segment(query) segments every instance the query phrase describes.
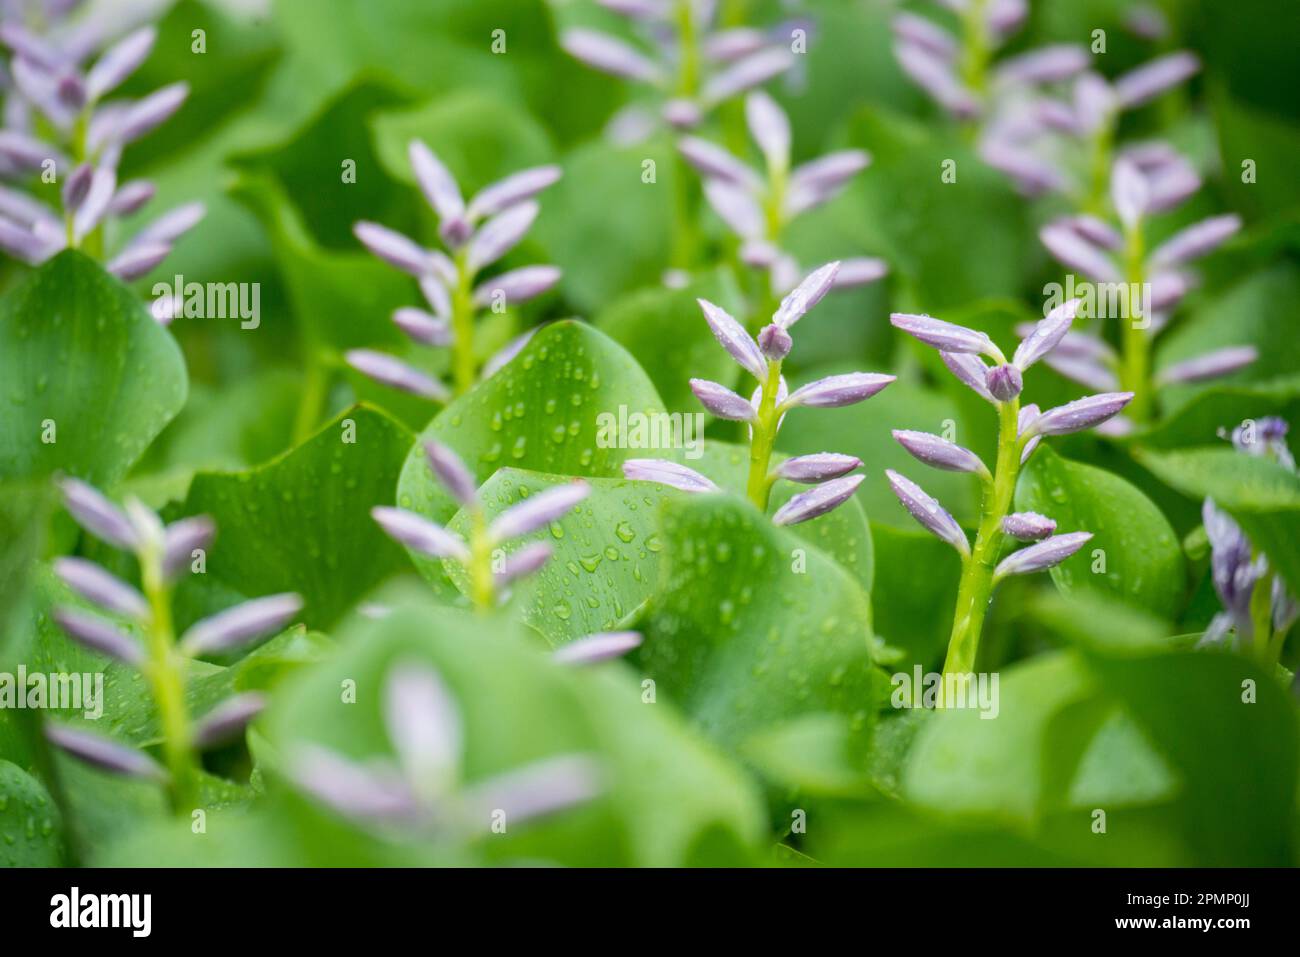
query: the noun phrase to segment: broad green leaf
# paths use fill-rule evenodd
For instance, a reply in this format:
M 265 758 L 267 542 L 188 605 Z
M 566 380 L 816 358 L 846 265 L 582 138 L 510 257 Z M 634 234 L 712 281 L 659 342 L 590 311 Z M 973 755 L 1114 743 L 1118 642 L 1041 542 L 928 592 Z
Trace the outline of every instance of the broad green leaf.
M 564 320 L 541 329 L 517 356 L 493 376 L 453 402 L 433 419 L 420 438 L 433 438 L 454 448 L 482 483 L 497 469 L 505 466 L 555 474 L 600 477 L 621 477 L 621 462 L 646 453 L 605 442 L 601 424 L 618 421 L 621 408 L 629 414 L 662 412 L 662 404 L 653 385 L 632 356 L 608 337 L 584 324 Z M 444 522 L 455 512 L 454 503 L 432 476 L 420 443 L 410 449 L 398 489 L 398 504 Z
M 358 760 L 393 754 L 382 717 L 383 682 L 397 662 L 415 662 L 436 669 L 451 690 L 465 730 L 460 779 L 471 784 L 549 756 L 577 753 L 592 755 L 606 772 L 606 792 L 592 803 L 543 820 L 509 825 L 508 833 L 483 840 L 476 850 L 498 861 L 528 860 L 575 864 L 679 865 L 695 861 L 707 849 L 726 850 L 718 863 L 735 862 L 759 834 L 759 808 L 748 779 L 692 735 L 669 707 L 643 705 L 640 684 L 619 665 L 587 669 L 556 665 L 542 652 L 519 639 L 507 622 L 440 608 L 421 598 L 415 602 L 393 601 L 393 613 L 378 622 L 357 621 L 342 636 L 336 656 L 294 679 L 268 716 L 268 732 L 281 760 L 308 741 L 326 745 Z M 344 677 L 356 682 L 357 704 L 341 704 L 337 688 Z M 509 706 L 513 720 L 501 721 L 501 707 Z M 321 818 L 325 812 L 306 808 L 304 814 Z
M 618 299 L 601 310 L 592 321 L 594 325 L 636 356 L 654 383 L 668 410 L 673 412 L 706 414 L 688 386 L 690 378 L 706 378 L 732 387 L 741 376 L 741 369 L 714 338 L 696 302 L 697 298 L 705 298 L 733 312 L 738 318 L 743 315 L 739 291 L 728 273 L 720 269 L 700 276 L 687 287 L 676 289 L 660 286 L 638 290 Z
M 1066 460 L 1047 447 L 1038 450 L 1026 466 L 1017 486 L 1015 505 L 1018 510 L 1038 512 L 1056 520 L 1058 533 L 1089 531 L 1094 537 L 1074 556 L 1049 571 L 1053 579 L 1063 591 L 1097 590 L 1164 618 L 1172 618 L 1180 608 L 1185 590 L 1185 574 L 1180 542 L 1162 513 L 1140 490 L 1118 476 L 1092 466 Z
M 869 649 L 871 630 L 868 602 L 857 582 L 828 556 L 763 518 L 748 504 L 727 496 L 706 495 L 670 502 L 664 506 L 664 558 L 659 587 L 639 625 L 646 639 L 636 656 L 645 674 L 656 682 L 657 693 L 681 706 L 711 738 L 732 748 L 753 733 L 814 709 L 848 716 L 853 736 L 866 735 L 872 714 L 875 673 Z
M 796 718 L 785 724 L 758 732 L 743 743 L 741 751 L 745 758 L 775 784 L 795 790 L 799 794 L 836 797 L 857 797 L 871 793 L 870 781 L 865 769 L 866 762 L 860 751 L 861 740 L 851 732 L 848 721 L 843 715 L 825 714 L 810 714 Z
M 185 578 L 179 593 L 189 617 L 210 613 L 239 599 L 285 591 L 298 592 L 306 600 L 302 619 L 312 626 L 328 626 L 382 580 L 408 567 L 401 550 L 384 535 L 368 513 L 373 506 L 391 504 L 394 486 L 412 436 L 400 425 L 375 409 L 359 406 L 345 412 L 302 445 L 259 468 L 236 472 L 202 472 L 195 476 L 182 510 L 185 515 L 208 514 L 217 522 L 217 538 L 208 550 L 206 573 Z
M 59 867 L 65 863 L 60 812 L 43 785 L 16 765 L 6 760 L 0 760 L 0 867 Z
M 126 288 L 81 253 L 69 250 L 53 258 L 0 300 L 0 376 L 7 399 L 0 417 L 0 479 L 31 478 L 63 471 L 103 486 L 116 483 L 184 404 L 188 384 L 184 360 L 173 339 Z
M 1196 500 L 1211 498 L 1237 521 L 1255 546 L 1263 551 L 1280 574 L 1287 580 L 1293 593 L 1300 593 L 1300 477 L 1275 462 L 1226 448 L 1211 448 L 1163 452 L 1138 452 L 1138 460 L 1169 486 Z
M 1288 375 L 1266 381 L 1229 385 L 1213 385 L 1197 393 L 1159 422 L 1127 439 L 1130 444 L 1157 449 L 1169 449 L 1213 443 L 1247 419 L 1257 419 L 1271 415 L 1279 415 L 1289 422 L 1300 422 L 1300 375 Z
M 655 483 L 601 478 L 588 480 L 592 490 L 588 498 L 568 514 L 545 529 L 508 544 L 507 553 L 531 541 L 544 541 L 553 548 L 553 556 L 540 572 L 519 583 L 516 590 L 523 595 L 523 619 L 538 630 L 553 646 L 599 631 L 613 630 L 648 598 L 658 582 L 662 546 L 658 530 L 658 513 L 662 501 L 683 494 Z M 569 482 L 570 478 L 505 468 L 496 472 L 479 491 L 486 514 L 491 518 L 536 493 Z M 469 591 L 466 576 L 460 566 L 447 562 L 447 573 L 463 592 Z M 464 537 L 468 532 L 470 519 L 462 510 L 450 526 Z
M 683 174 L 668 143 L 658 139 L 632 147 L 618 147 L 602 141 L 578 147 L 562 159 L 563 178 L 547 191 L 543 212 L 531 234 L 548 252 L 548 260 L 564 270 L 560 288 L 567 301 L 582 313 L 594 313 L 623 293 L 660 283 L 668 265 L 672 226 L 674 178 Z M 648 170 L 653 172 L 653 182 L 644 182 Z

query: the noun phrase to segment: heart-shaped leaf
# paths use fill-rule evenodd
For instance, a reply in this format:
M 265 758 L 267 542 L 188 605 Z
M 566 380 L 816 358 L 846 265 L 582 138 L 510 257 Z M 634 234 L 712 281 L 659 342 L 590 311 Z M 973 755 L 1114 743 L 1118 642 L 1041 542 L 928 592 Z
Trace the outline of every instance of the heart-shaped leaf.
M 80 252 L 66 251 L 53 258 L 0 300 L 0 377 L 7 398 L 0 416 L 0 479 L 31 478 L 62 471 L 104 486 L 116 483 L 184 404 L 188 382 L 184 361 L 177 344 L 128 290 Z
M 1058 532 L 1090 531 L 1093 536 L 1084 549 L 1049 572 L 1061 590 L 1097 589 L 1168 619 L 1180 609 L 1185 589 L 1184 567 L 1179 540 L 1160 510 L 1135 486 L 1108 471 L 1064 459 L 1048 447 L 1037 450 L 1022 474 L 1016 493 L 1016 509 L 1041 513 L 1057 521 Z

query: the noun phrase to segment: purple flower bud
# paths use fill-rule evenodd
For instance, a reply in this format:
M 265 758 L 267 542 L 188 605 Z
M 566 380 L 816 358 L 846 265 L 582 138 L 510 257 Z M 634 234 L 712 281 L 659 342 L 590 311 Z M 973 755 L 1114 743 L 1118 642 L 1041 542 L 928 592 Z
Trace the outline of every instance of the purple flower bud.
M 560 44 L 567 53 L 597 70 L 618 76 L 649 83 L 658 83 L 663 76 L 659 66 L 644 56 L 636 49 L 623 41 L 602 32 L 581 28 L 573 28 L 564 31 L 560 37 Z
M 1123 236 L 1105 221 L 1090 215 L 1078 215 L 1058 221 L 1063 225 L 1067 226 L 1088 242 L 1104 249 L 1119 249 L 1123 243 Z
M 1002 531 L 1013 538 L 1026 542 L 1035 542 L 1043 540 L 1054 533 L 1057 526 L 1055 521 L 1035 512 L 1021 512 L 1008 515 L 1003 518 L 1001 524 Z
M 357 239 L 373 254 L 396 268 L 415 276 L 423 276 L 433 271 L 430 252 L 403 235 L 376 223 L 361 221 L 354 224 L 353 231 Z
M 452 341 L 452 333 L 448 322 L 443 318 L 414 307 L 400 307 L 393 313 L 393 322 L 409 337 L 416 342 L 433 347 L 441 347 L 449 345 Z
M 1118 379 L 1110 368 L 1092 359 L 1066 354 L 1057 354 L 1053 353 L 1045 358 L 1045 364 L 1064 377 L 1099 391 L 1114 391 L 1118 386 Z
M 362 767 L 326 748 L 308 744 L 289 757 L 289 774 L 299 787 L 327 806 L 344 815 L 364 821 L 409 825 L 419 813 L 419 806 L 409 784 L 397 769 L 387 765 Z
M 1183 298 L 1192 286 L 1192 280 L 1188 275 L 1176 272 L 1158 272 L 1150 278 L 1150 287 L 1148 299 L 1142 306 L 1144 314 L 1168 312 Z
M 506 558 L 502 570 L 493 577 L 498 586 L 504 586 L 520 578 L 531 575 L 540 570 L 552 557 L 553 551 L 550 545 L 544 542 L 534 542 L 524 546 Z
M 866 257 L 858 257 L 841 261 L 841 266 L 835 278 L 834 288 L 838 289 L 849 288 L 868 284 L 876 281 L 888 274 L 888 266 L 884 260 Z
M 1022 465 L 1026 462 L 1042 440 L 1042 435 L 1034 435 L 1026 439 L 1026 430 L 1040 416 L 1040 409 L 1036 404 L 1030 403 L 1020 407 L 1017 423 L 1017 438 L 1024 441 L 1020 459 Z
M 303 606 L 303 599 L 295 593 L 281 593 L 248 601 L 201 620 L 190 627 L 180 641 L 180 648 L 186 655 L 195 656 L 228 651 L 245 644 L 270 632 L 279 630 L 297 615 Z
M 1034 326 L 1031 332 L 1025 337 L 1017 348 L 1013 358 L 1013 364 L 1021 371 L 1025 371 L 1055 348 L 1070 330 L 1071 323 L 1076 316 L 1082 301 L 1076 298 L 1063 302 L 1050 311 L 1046 317 Z
M 68 164 L 64 154 L 55 147 L 18 130 L 0 130 L 0 155 L 20 167 L 38 169 L 48 160 L 53 160 L 60 169 Z
M 737 421 L 752 421 L 757 418 L 754 408 L 743 398 L 724 386 L 712 381 L 694 378 L 689 381 L 692 391 L 703 406 L 712 414 L 719 418 Z
M 1066 179 L 1056 165 L 1041 157 L 1030 147 L 1008 138 L 988 136 L 979 145 L 979 155 L 987 165 L 1009 176 L 1015 183 L 1018 190 L 1026 196 L 1035 197 L 1051 191 L 1063 191 L 1067 185 Z
M 733 232 L 743 239 L 753 240 L 761 237 L 766 229 L 763 213 L 749 192 L 718 179 L 710 179 L 704 183 L 704 194 L 711 207 Z
M 450 558 L 465 562 L 469 560 L 470 554 L 463 541 L 452 532 L 410 511 L 393 507 L 377 506 L 371 509 L 371 515 L 389 537 L 408 548 L 428 556 L 438 558 Z
M 465 797 L 470 817 L 482 820 L 485 829 L 493 811 L 501 810 L 509 821 L 518 822 L 550 814 L 593 799 L 603 789 L 600 767 L 591 759 L 581 755 L 565 755 L 538 761 L 524 767 L 488 779 L 469 789 Z
M 667 101 L 663 104 L 661 113 L 665 122 L 674 129 L 681 131 L 693 129 L 699 125 L 702 119 L 702 112 L 699 106 L 691 100 L 682 98 L 674 98 Z
M 484 364 L 480 374 L 481 380 L 487 380 L 516 357 L 531 340 L 541 327 L 532 328 L 517 336 L 508 342 L 489 358 Z
M 1253 346 L 1229 346 L 1172 365 L 1159 372 L 1156 377 L 1157 385 L 1198 382 L 1227 375 L 1255 362 L 1258 357 L 1258 350 Z
M 196 748 L 203 750 L 229 742 L 239 736 L 244 730 L 267 706 L 268 700 L 265 695 L 257 692 L 248 692 L 232 696 L 219 704 L 196 722 L 192 741 Z
M 717 62 L 732 62 L 762 49 L 767 44 L 767 39 L 763 32 L 753 28 L 739 27 L 712 32 L 704 40 L 703 46 L 706 57 Z M 664 7 L 651 3 L 647 0 L 632 0 L 632 2 L 641 2 L 656 9 L 653 19 L 663 19 Z M 609 0 L 598 0 L 604 5 L 609 5 Z M 614 0 L 614 2 L 627 2 L 627 0 Z
M 698 299 L 697 301 L 715 338 L 740 366 L 761 381 L 767 374 L 767 363 L 759 347 L 741 324 L 724 309 L 704 299 Z
M 207 548 L 215 534 L 216 528 L 215 523 L 209 516 L 199 515 L 176 521 L 165 528 L 162 564 L 164 576 L 170 580 L 175 579 L 186 565 L 192 561 L 194 550 Z
M 976 354 L 940 351 L 940 357 L 949 370 L 961 381 L 987 401 L 991 402 L 995 401 L 987 386 L 988 367 Z
M 62 201 L 65 212 L 74 213 L 84 202 L 89 192 L 94 176 L 94 167 L 87 163 L 81 165 L 74 170 L 65 183 L 62 195 Z
M 758 346 L 763 356 L 772 361 L 781 361 L 789 354 L 792 348 L 792 339 L 787 331 L 773 322 L 761 330 L 758 339 Z
M 1000 357 L 988 334 L 924 315 L 893 313 L 890 318 L 893 325 L 922 342 L 942 351 L 957 353 L 976 354 L 983 353 L 995 357 Z
M 974 473 L 991 480 L 990 472 L 978 455 L 939 436 L 924 432 L 904 430 L 893 430 L 892 435 L 899 444 L 921 462 L 941 470 Z
M 142 594 L 133 587 L 93 562 L 80 558 L 66 557 L 55 560 L 54 567 L 56 574 L 74 591 L 87 600 L 111 612 L 137 620 L 145 620 L 149 615 L 149 607 Z
M 116 129 L 116 141 L 123 144 L 130 143 L 145 135 L 167 120 L 178 110 L 188 97 L 189 87 L 187 83 L 181 82 L 163 88 L 143 98 L 127 109 Z
M 1028 13 L 1028 0 L 994 0 L 988 6 L 985 13 L 986 21 L 991 31 L 1000 37 L 1005 37 L 1016 30 L 1023 22 Z
M 66 65 L 66 58 L 62 52 L 43 38 L 36 35 L 13 20 L 0 25 L 0 42 L 11 49 L 18 57 L 26 59 L 47 71 L 58 70 Z
M 781 46 L 765 48 L 736 62 L 721 72 L 715 74 L 706 81 L 701 94 L 704 101 L 711 105 L 719 103 L 739 93 L 760 85 L 790 68 L 794 63 L 794 56 L 788 48 Z
M 782 301 L 777 311 L 772 318 L 773 323 L 787 330 L 819 302 L 833 286 L 841 263 L 835 261 L 818 268 L 810 274 L 791 292 Z
M 421 276 L 418 281 L 421 291 L 434 314 L 441 320 L 448 320 L 452 310 L 448 286 L 456 284 L 457 278 L 455 266 L 448 259 L 445 264 L 448 271 L 444 274 L 442 266 L 435 265 L 435 272 Z
M 960 82 L 951 63 L 923 47 L 909 41 L 899 41 L 893 46 L 899 65 L 906 74 L 942 106 L 958 119 L 968 119 L 977 116 L 980 110 L 979 103 L 974 94 Z
M 1064 265 L 1096 282 L 1120 282 L 1120 273 L 1112 259 L 1103 251 L 1081 236 L 1073 229 L 1062 223 L 1054 223 L 1043 227 L 1040 233 L 1040 240 L 1052 255 Z
M 640 633 L 631 631 L 597 633 L 577 639 L 555 650 L 552 654 L 552 660 L 558 663 L 573 665 L 583 665 L 597 663 L 619 657 L 642 644 L 643 639 Z
M 1002 61 L 996 69 L 996 76 L 999 81 L 1012 84 L 1032 84 L 1061 82 L 1087 69 L 1091 60 L 1087 48 L 1073 44 L 1057 44 L 1038 48 Z
M 767 94 L 761 90 L 754 90 L 745 99 L 745 114 L 751 135 L 763 154 L 770 169 L 786 169 L 789 163 L 791 136 L 789 119 L 779 105 Z
M 99 166 L 90 173 L 90 181 L 73 217 L 73 238 L 78 242 L 93 231 L 100 223 L 107 212 L 116 188 L 116 171 L 110 167 Z
M 134 667 L 138 667 L 144 662 L 144 655 L 136 641 L 105 619 L 68 607 L 57 607 L 53 613 L 54 620 L 70 637 L 91 650 Z
M 468 255 L 468 269 L 476 271 L 494 263 L 516 246 L 532 226 L 541 208 L 535 201 L 526 201 L 510 208 L 486 222 L 470 240 Z
M 1126 109 L 1131 109 L 1152 99 L 1161 93 L 1181 83 L 1196 73 L 1200 67 L 1199 61 L 1192 53 L 1178 52 L 1160 57 L 1144 65 L 1119 76 L 1113 84 L 1117 101 Z
M 926 18 L 905 12 L 897 14 L 891 21 L 891 29 L 896 37 L 945 59 L 953 59 L 957 51 L 957 44 L 951 35 Z
M 1114 392 L 1085 397 L 1047 411 L 1035 419 L 1029 426 L 1026 435 L 1054 435 L 1067 434 L 1091 428 L 1100 424 L 1115 415 L 1129 403 L 1133 397 L 1132 392 Z
M 137 534 L 124 513 L 115 505 L 90 485 L 77 479 L 68 478 L 59 482 L 66 508 L 82 528 L 109 544 L 124 550 L 134 550 L 139 542 Z
M 550 165 L 527 169 L 513 174 L 486 187 L 473 197 L 468 207 L 467 216 L 471 221 L 496 214 L 518 203 L 531 198 L 555 183 L 562 176 L 559 166 Z
M 75 112 L 81 111 L 87 103 L 88 93 L 85 82 L 76 73 L 69 73 L 59 78 L 55 90 L 58 101 L 69 110 Z
M 122 83 L 145 62 L 153 48 L 157 35 L 154 27 L 146 26 L 131 33 L 106 51 L 96 62 L 87 74 L 86 85 L 89 98 L 96 100 Z
M 115 216 L 122 217 L 128 216 L 137 211 L 152 199 L 156 193 L 156 187 L 154 183 L 144 180 L 134 180 L 120 186 L 109 205 L 109 213 Z
M 125 282 L 130 282 L 147 274 L 160 265 L 172 251 L 171 244 L 160 244 L 156 243 L 138 244 L 133 242 L 128 248 L 108 262 L 105 267 L 107 271 Z
M 1152 266 L 1169 266 L 1188 261 L 1207 254 L 1238 232 L 1242 224 L 1241 218 L 1234 213 L 1204 219 L 1180 231 L 1156 248 L 1151 255 Z
M 863 401 L 878 393 L 896 379 L 893 375 L 856 372 L 825 377 L 803 386 L 790 395 L 781 405 L 785 409 L 798 407 L 823 408 L 841 407 Z
M 1150 201 L 1150 191 L 1146 177 L 1135 162 L 1121 156 L 1114 164 L 1111 180 L 1111 199 L 1117 215 L 1126 228 L 1131 230 L 1151 210 Z
M 473 291 L 474 303 L 480 306 L 490 305 L 498 296 L 508 305 L 525 302 L 547 291 L 559 281 L 562 272 L 556 267 L 547 265 L 535 265 L 512 270 L 485 281 Z
M 1002 402 L 1010 401 L 1019 395 L 1023 387 L 1023 380 L 1020 370 L 1014 365 L 1007 364 L 994 367 L 987 372 L 986 384 L 990 393 L 996 401 Z
M 167 780 L 167 772 L 146 754 L 102 736 L 47 721 L 45 727 L 45 737 L 53 744 L 79 760 L 110 773 L 134 777 L 161 783 Z
M 705 140 L 691 136 L 685 136 L 678 140 L 677 147 L 684 159 L 704 177 L 718 179 L 746 190 L 757 191 L 761 186 L 761 181 L 752 169 L 727 151 Z
M 432 473 L 462 506 L 471 506 L 477 503 L 477 485 L 472 474 L 457 454 L 449 447 L 433 440 L 427 440 L 423 445 Z
M 780 526 L 793 525 L 816 518 L 831 511 L 849 499 L 864 479 L 864 475 L 850 475 L 824 482 L 794 496 L 776 511 L 772 518 L 773 523 Z
M 1010 575 L 1029 574 L 1048 569 L 1059 564 L 1077 552 L 1093 535 L 1088 532 L 1075 532 L 1050 537 L 1040 542 L 1015 552 L 999 563 L 994 572 L 994 582 Z
M 823 452 L 789 458 L 780 463 L 775 470 L 776 477 L 804 484 L 816 484 L 843 476 L 862 465 L 861 460 L 854 456 L 836 453 Z
M 845 150 L 834 152 L 796 167 L 790 176 L 785 203 L 785 212 L 790 218 L 833 199 L 851 178 L 870 164 L 870 154 L 861 150 Z
M 590 494 L 590 486 L 584 481 L 573 481 L 544 490 L 509 508 L 496 518 L 489 527 L 489 537 L 495 542 L 502 542 L 528 534 L 562 518 Z
M 636 481 L 650 481 L 693 493 L 717 492 L 718 487 L 708 478 L 689 468 L 667 460 L 638 458 L 624 460 L 622 470 L 625 478 Z
M 421 371 L 382 352 L 358 349 L 345 352 L 345 358 L 348 364 L 361 373 L 384 385 L 438 402 L 447 402 L 450 398 L 450 393 L 445 385 Z
M 406 777 L 422 796 L 429 797 L 447 786 L 459 763 L 463 745 L 463 734 L 461 718 L 453 695 L 437 672 L 417 660 L 397 663 L 388 673 L 383 694 L 385 724 Z
M 172 244 L 200 222 L 206 214 L 206 206 L 200 202 L 192 202 L 172 209 L 152 222 L 134 236 L 131 241 L 131 247 L 144 244 Z
M 454 177 L 427 145 L 418 140 L 411 140 L 408 144 L 408 158 L 420 189 L 426 200 L 443 222 L 461 218 L 465 212 L 464 201 Z
M 931 496 L 910 480 L 892 470 L 885 470 L 892 489 L 906 510 L 924 527 L 939 538 L 953 546 L 966 558 L 970 555 L 969 542 L 964 532 L 953 517 Z

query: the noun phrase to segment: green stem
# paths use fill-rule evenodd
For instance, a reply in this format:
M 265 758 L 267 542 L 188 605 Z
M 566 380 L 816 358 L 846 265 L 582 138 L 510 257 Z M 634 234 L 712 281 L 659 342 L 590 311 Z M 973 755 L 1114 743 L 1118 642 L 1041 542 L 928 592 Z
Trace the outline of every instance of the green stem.
M 319 421 L 321 410 L 326 400 L 329 377 L 323 355 L 319 349 L 309 345 L 306 350 L 307 367 L 293 426 L 293 445 L 298 445 L 308 438 Z
M 1152 401 L 1150 377 L 1150 304 L 1143 292 L 1145 280 L 1144 253 L 1144 242 L 1141 225 L 1137 224 L 1126 233 L 1125 260 L 1125 281 L 1127 285 L 1128 316 L 1122 319 L 1120 378 L 1124 390 L 1135 394 L 1126 411 L 1129 418 L 1137 424 L 1148 422 L 1152 412 Z
M 468 569 L 470 580 L 470 597 L 475 610 L 480 613 L 487 613 L 496 607 L 496 593 L 492 562 L 492 543 L 488 535 L 486 517 L 482 509 L 476 507 L 472 512 L 470 539 L 471 554 Z
M 771 487 L 773 480 L 769 471 L 779 420 L 776 400 L 779 388 L 781 360 L 769 361 L 767 380 L 763 383 L 757 419 L 753 423 L 753 434 L 750 451 L 750 465 L 747 484 L 747 497 L 761 511 L 766 513 L 768 507 Z
M 142 582 L 150 608 L 150 619 L 146 632 L 147 661 L 144 670 L 151 686 L 161 726 L 165 764 L 170 774 L 169 799 L 173 813 L 183 816 L 195 807 L 198 795 L 198 769 L 194 754 L 190 722 L 184 698 L 185 671 L 188 661 L 176 651 L 170 603 L 170 588 L 162 573 L 160 553 L 154 550 L 141 556 Z
M 960 76 L 965 86 L 981 97 L 986 92 L 988 67 L 992 52 L 987 29 L 986 0 L 974 0 L 967 7 L 962 16 L 963 41 L 960 62 Z
M 457 276 L 456 286 L 452 293 L 451 314 L 453 341 L 453 370 L 456 395 L 463 395 L 473 387 L 477 378 L 477 364 L 474 349 L 474 312 L 472 286 L 474 276 L 469 267 L 467 249 L 463 249 L 456 253 L 455 261 Z
M 1252 648 L 1255 656 L 1261 665 L 1268 667 L 1276 663 L 1272 653 L 1272 576 L 1264 575 L 1253 586 L 1249 607 L 1253 630 Z M 1260 554 L 1256 550 L 1252 555 L 1252 561 L 1258 561 Z
M 1002 519 L 1010 512 L 1020 465 L 1020 443 L 1018 437 L 1019 399 L 999 404 L 999 441 L 996 468 L 991 482 L 986 482 L 981 505 L 981 520 L 971 555 L 964 560 L 948 649 L 943 669 L 945 674 L 966 674 L 974 671 L 984 619 L 994 584 L 993 574 L 1003 542 Z

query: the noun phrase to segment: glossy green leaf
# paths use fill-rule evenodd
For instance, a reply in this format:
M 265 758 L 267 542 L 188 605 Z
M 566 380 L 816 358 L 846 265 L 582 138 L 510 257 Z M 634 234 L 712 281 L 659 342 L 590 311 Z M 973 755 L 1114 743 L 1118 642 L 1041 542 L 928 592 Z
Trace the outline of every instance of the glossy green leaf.
M 0 759 L 0 867 L 58 867 L 64 865 L 64 855 L 60 813 L 44 786 L 36 779 L 11 762 Z
M 764 519 L 749 505 L 733 498 L 708 494 L 669 503 L 664 508 L 665 561 L 659 587 L 639 625 L 646 638 L 636 657 L 659 694 L 683 707 L 711 738 L 733 747 L 753 733 L 814 709 L 847 715 L 853 736 L 867 734 L 873 710 L 874 669 L 869 649 L 870 613 L 865 595 L 855 580 L 826 555 Z
M 1066 592 L 1096 589 L 1167 619 L 1179 610 L 1185 590 L 1185 573 L 1179 540 L 1159 509 L 1137 488 L 1116 475 L 1097 468 L 1064 459 L 1047 446 L 1036 451 L 1023 472 L 1016 490 L 1016 509 L 1037 512 L 1056 520 L 1058 533 L 1089 531 L 1094 536 L 1077 554 L 1049 571 L 1055 583 Z
M 40 477 L 61 471 L 110 487 L 121 478 L 186 401 L 187 377 L 183 356 L 171 337 L 128 290 L 80 252 L 61 252 L 0 300 L 0 376 L 7 399 L 0 417 L 0 479 Z

